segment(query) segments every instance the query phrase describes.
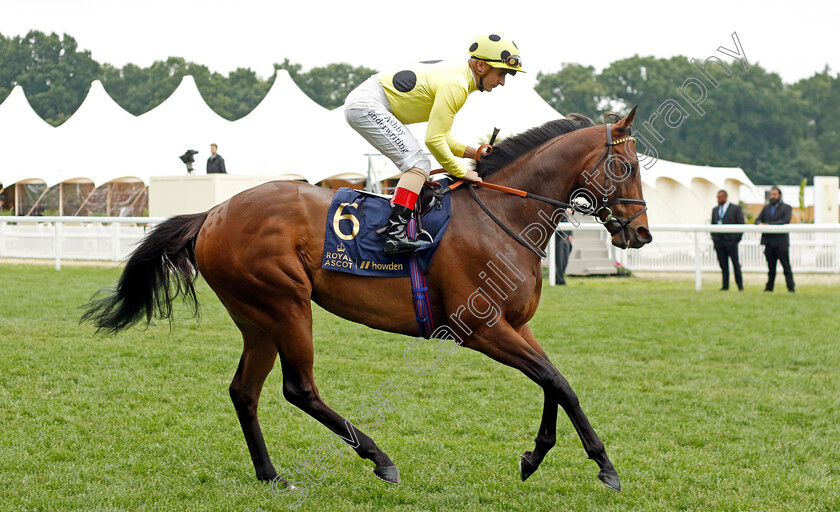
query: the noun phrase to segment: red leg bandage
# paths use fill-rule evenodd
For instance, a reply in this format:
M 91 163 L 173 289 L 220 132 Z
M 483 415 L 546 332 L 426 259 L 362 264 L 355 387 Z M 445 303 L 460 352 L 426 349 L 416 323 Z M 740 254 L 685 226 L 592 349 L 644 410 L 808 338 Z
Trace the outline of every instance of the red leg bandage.
M 418 194 L 407 189 L 401 187 L 397 187 L 393 196 L 392 203 L 404 206 L 413 210 L 417 200 Z

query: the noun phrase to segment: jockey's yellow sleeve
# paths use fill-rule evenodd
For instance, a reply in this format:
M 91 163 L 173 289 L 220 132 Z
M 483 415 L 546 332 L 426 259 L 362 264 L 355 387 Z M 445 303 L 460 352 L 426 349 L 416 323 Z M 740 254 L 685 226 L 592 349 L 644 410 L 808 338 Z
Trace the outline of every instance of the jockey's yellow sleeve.
M 428 121 L 425 142 L 430 152 L 446 171 L 458 177 L 463 177 L 468 170 L 459 159 L 467 147 L 453 138 L 450 133 L 455 115 L 465 103 L 468 95 L 477 89 L 472 73 L 467 62 L 454 62 L 420 63 L 397 72 L 384 72 L 377 76 L 391 105 L 394 114 L 402 123 L 407 124 Z

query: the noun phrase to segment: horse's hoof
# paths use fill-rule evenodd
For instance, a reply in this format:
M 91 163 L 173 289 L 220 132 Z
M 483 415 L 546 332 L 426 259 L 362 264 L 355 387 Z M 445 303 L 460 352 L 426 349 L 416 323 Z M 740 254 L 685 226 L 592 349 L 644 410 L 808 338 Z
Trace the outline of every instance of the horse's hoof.
M 272 481 L 276 480 L 279 476 L 274 470 L 273 472 L 257 473 L 257 477 L 259 481 Z M 287 484 L 287 482 L 282 478 L 278 480 Z
M 381 467 L 377 466 L 374 470 L 374 475 L 381 480 L 391 484 L 398 485 L 401 483 L 400 475 L 396 465 Z
M 613 468 L 602 469 L 598 474 L 598 478 L 606 485 L 610 488 L 618 492 L 622 491 L 617 471 Z
M 268 480 L 270 489 L 271 492 L 277 496 L 282 496 L 288 493 L 293 492 L 299 488 L 278 475 L 275 476 L 275 477 Z M 261 477 L 260 480 L 264 480 Z
M 532 452 L 526 450 L 521 457 L 519 464 L 520 473 L 522 481 L 524 481 L 534 473 L 538 468 L 540 464 L 534 464 L 529 457 Z

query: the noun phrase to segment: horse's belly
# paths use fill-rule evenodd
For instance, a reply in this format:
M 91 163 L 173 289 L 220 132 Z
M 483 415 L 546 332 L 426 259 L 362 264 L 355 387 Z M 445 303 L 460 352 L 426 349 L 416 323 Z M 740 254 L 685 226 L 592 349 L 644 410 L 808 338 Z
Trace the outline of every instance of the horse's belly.
M 385 331 L 411 335 L 417 335 L 417 324 L 413 308 L 412 295 L 409 279 L 362 277 L 321 269 L 316 273 L 312 296 L 312 300 L 325 309 L 342 318 Z

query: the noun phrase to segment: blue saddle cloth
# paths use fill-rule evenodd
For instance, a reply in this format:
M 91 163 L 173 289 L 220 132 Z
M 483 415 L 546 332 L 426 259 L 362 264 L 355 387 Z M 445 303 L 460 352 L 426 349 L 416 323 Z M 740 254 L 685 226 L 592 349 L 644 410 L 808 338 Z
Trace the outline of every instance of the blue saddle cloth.
M 389 199 L 368 193 L 343 187 L 336 192 L 327 214 L 325 242 L 322 263 L 322 268 L 359 275 L 383 277 L 409 277 L 409 254 L 389 256 L 382 251 L 386 236 L 376 234 L 376 230 L 385 225 L 391 210 Z M 434 242 L 414 253 L 423 272 L 427 272 L 432 259 L 449 223 L 451 210 L 449 194 L 445 194 L 421 220 L 422 228 L 432 236 Z

